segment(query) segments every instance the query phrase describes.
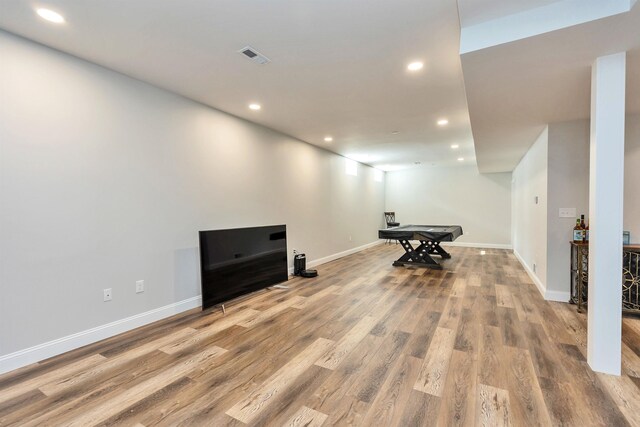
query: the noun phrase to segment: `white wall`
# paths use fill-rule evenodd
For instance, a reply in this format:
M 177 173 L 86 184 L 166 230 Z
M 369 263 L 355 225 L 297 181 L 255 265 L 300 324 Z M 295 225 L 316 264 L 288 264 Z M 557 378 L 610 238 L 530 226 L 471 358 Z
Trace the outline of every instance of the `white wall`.
M 373 169 L 359 165 L 358 177 L 346 175 L 344 158 L 103 68 L 0 31 L 0 339 L 0 356 L 188 299 L 196 300 L 200 292 L 197 230 L 287 223 L 289 250 L 301 249 L 311 261 L 377 241 L 377 230 L 383 224 L 384 183 L 374 181 Z M 102 289 L 113 288 L 113 302 L 103 303 Z M 135 280 L 145 279 L 146 291 L 135 295 Z
M 624 219 L 623 226 L 625 231 L 630 231 L 631 235 L 631 242 L 640 244 L 640 115 L 626 115 L 625 152 L 625 177 L 624 200 Z
M 572 230 L 576 220 L 559 218 L 557 210 L 561 207 L 576 207 L 578 216 L 583 212 L 589 218 L 589 155 L 590 123 L 588 119 L 566 122 L 549 124 L 549 153 L 548 166 L 549 178 L 548 247 L 548 290 L 561 292 L 568 295 L 570 288 L 568 272 L 570 261 L 568 243 L 572 238 Z M 640 206 L 638 184 L 640 180 L 640 115 L 627 115 L 626 120 L 625 151 L 625 167 L 624 230 L 631 231 L 632 242 L 640 242 Z
M 475 166 L 443 167 L 424 167 L 400 171 L 388 172 L 386 182 L 386 206 L 387 210 L 396 212 L 396 220 L 402 224 L 444 224 L 459 225 L 463 227 L 464 235 L 455 241 L 458 243 L 489 247 L 510 247 L 511 198 L 510 189 L 511 173 L 480 174 Z
M 547 277 L 547 292 L 557 294 L 548 296 L 556 300 L 565 301 L 569 300 L 570 282 L 569 270 L 570 260 L 570 242 L 573 238 L 572 233 L 576 218 L 559 218 L 559 208 L 576 208 L 576 215 L 584 214 L 588 219 L 589 203 L 589 151 L 590 123 L 588 119 L 566 122 L 549 124 L 548 151 L 548 175 L 547 250 L 548 254 Z
M 547 169 L 548 147 L 548 127 L 541 134 L 513 171 L 512 189 L 513 211 L 513 244 L 514 252 L 518 257 L 532 276 L 544 296 L 546 288 L 547 254 L 546 236 L 547 232 Z M 536 205 L 536 196 L 538 200 Z
M 523 181 L 542 182 L 537 178 L 544 172 L 547 176 L 546 240 L 539 231 L 541 227 L 528 217 L 533 211 L 524 207 L 534 192 L 541 192 L 540 188 L 533 191 L 529 185 L 514 185 L 512 198 L 514 203 L 519 202 L 520 206 L 513 209 L 513 235 L 514 248 L 525 260 L 528 268 L 532 268 L 533 258 L 539 259 L 545 249 L 547 264 L 544 273 L 539 262 L 537 268 L 537 279 L 544 284 L 544 298 L 562 301 L 568 301 L 570 289 L 570 280 L 569 276 L 570 260 L 569 242 L 572 238 L 572 231 L 576 218 L 559 218 L 559 208 L 574 207 L 577 215 L 584 213 L 588 221 L 589 195 L 589 153 L 590 123 L 588 119 L 549 124 L 548 129 L 547 155 L 544 159 L 539 139 L 525 156 L 514 172 L 514 180 Z M 624 229 L 631 232 L 631 241 L 640 243 L 640 196 L 638 186 L 640 179 L 640 115 L 627 115 L 626 120 L 625 151 L 625 184 Z M 525 168 L 530 169 L 529 173 L 524 174 Z M 532 175 L 534 164 L 537 171 Z M 531 254 L 528 258 L 522 252 Z

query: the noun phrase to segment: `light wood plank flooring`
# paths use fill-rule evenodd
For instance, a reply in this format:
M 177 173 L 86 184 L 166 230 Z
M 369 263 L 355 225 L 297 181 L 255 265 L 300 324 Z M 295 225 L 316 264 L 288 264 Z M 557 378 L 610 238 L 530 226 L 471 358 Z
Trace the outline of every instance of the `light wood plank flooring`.
M 126 425 L 130 426 L 175 425 L 208 426 L 317 426 L 340 425 L 385 426 L 477 425 L 550 426 L 640 426 L 640 319 L 623 320 L 623 377 L 594 374 L 586 364 L 586 317 L 567 304 L 545 302 L 510 251 L 487 249 L 485 256 L 473 248 L 451 248 L 452 258 L 443 262 L 443 272 L 390 266 L 403 250 L 394 244 L 384 245 L 320 266 L 318 279 L 290 279 L 288 290 L 271 289 L 257 293 L 228 305 L 226 316 L 217 309 L 202 312 L 195 310 L 0 376 L 0 425 L 50 426 Z

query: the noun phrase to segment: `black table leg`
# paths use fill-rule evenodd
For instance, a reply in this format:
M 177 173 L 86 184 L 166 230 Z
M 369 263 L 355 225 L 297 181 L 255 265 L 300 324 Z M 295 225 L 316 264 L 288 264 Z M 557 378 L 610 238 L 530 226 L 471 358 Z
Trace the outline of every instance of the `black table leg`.
M 445 250 L 440 246 L 440 242 L 426 242 L 422 241 L 423 244 L 427 243 L 429 246 L 429 254 L 436 254 L 440 255 L 443 259 L 450 259 L 451 255 Z
M 421 245 L 414 249 L 409 240 L 399 240 L 406 253 L 393 263 L 394 266 L 399 266 L 412 265 L 420 267 L 424 267 L 441 270 L 442 268 L 434 259 L 429 256 L 431 246 L 428 244 L 432 242 L 421 241 Z

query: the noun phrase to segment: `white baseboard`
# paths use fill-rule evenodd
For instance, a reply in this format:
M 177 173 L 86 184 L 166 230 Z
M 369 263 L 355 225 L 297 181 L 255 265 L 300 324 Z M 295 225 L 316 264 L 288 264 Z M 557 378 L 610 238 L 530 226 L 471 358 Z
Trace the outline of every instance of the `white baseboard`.
M 547 290 L 544 296 L 545 300 L 552 301 L 568 303 L 570 299 L 570 292 L 564 291 L 557 291 Z
M 44 343 L 8 354 L 0 357 L 0 374 L 49 358 L 116 335 L 180 313 L 201 306 L 201 296 L 197 296 L 122 319 Z
M 318 259 L 310 261 L 308 264 L 311 267 L 319 265 L 350 255 L 367 249 L 384 243 L 386 240 L 376 240 L 376 241 L 357 247 L 341 252 L 334 254 Z
M 538 277 L 528 265 L 520 254 L 514 248 L 513 252 L 516 257 L 522 265 L 527 273 L 537 287 L 541 295 L 546 299 L 546 286 L 542 283 Z
M 442 247 L 443 246 L 466 247 L 480 248 L 495 249 L 504 249 L 511 250 L 513 245 L 509 244 L 505 244 L 483 243 L 478 243 L 456 242 L 441 242 Z
M 321 258 L 313 260 L 307 262 L 307 267 L 312 267 L 320 265 L 361 251 L 384 243 L 386 240 L 376 240 L 376 241 L 357 247 L 341 252 L 337 253 Z M 289 275 L 293 274 L 294 268 L 290 266 L 289 271 Z
M 545 300 L 559 302 L 563 302 L 567 303 L 570 298 L 570 292 L 565 291 L 561 291 L 547 290 L 538 277 L 532 270 L 524 260 L 522 256 L 514 249 L 513 252 L 516 257 L 523 266 L 525 270 L 528 274 L 534 283 Z
M 103 325 L 73 334 L 31 347 L 8 354 L 0 356 L 0 374 L 46 359 L 119 334 L 180 313 L 201 306 L 201 295 L 194 297 L 122 319 Z M 323 264 L 384 243 L 384 240 L 377 240 L 370 243 L 308 262 L 306 266 L 311 267 Z M 293 266 L 289 270 L 289 274 L 293 274 Z

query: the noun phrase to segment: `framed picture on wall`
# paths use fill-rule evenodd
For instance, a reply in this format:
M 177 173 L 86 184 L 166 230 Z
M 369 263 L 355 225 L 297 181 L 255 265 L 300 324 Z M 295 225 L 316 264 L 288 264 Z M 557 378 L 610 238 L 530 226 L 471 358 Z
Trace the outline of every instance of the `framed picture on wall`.
M 623 245 L 629 245 L 630 243 L 630 232 L 628 231 L 623 231 Z

